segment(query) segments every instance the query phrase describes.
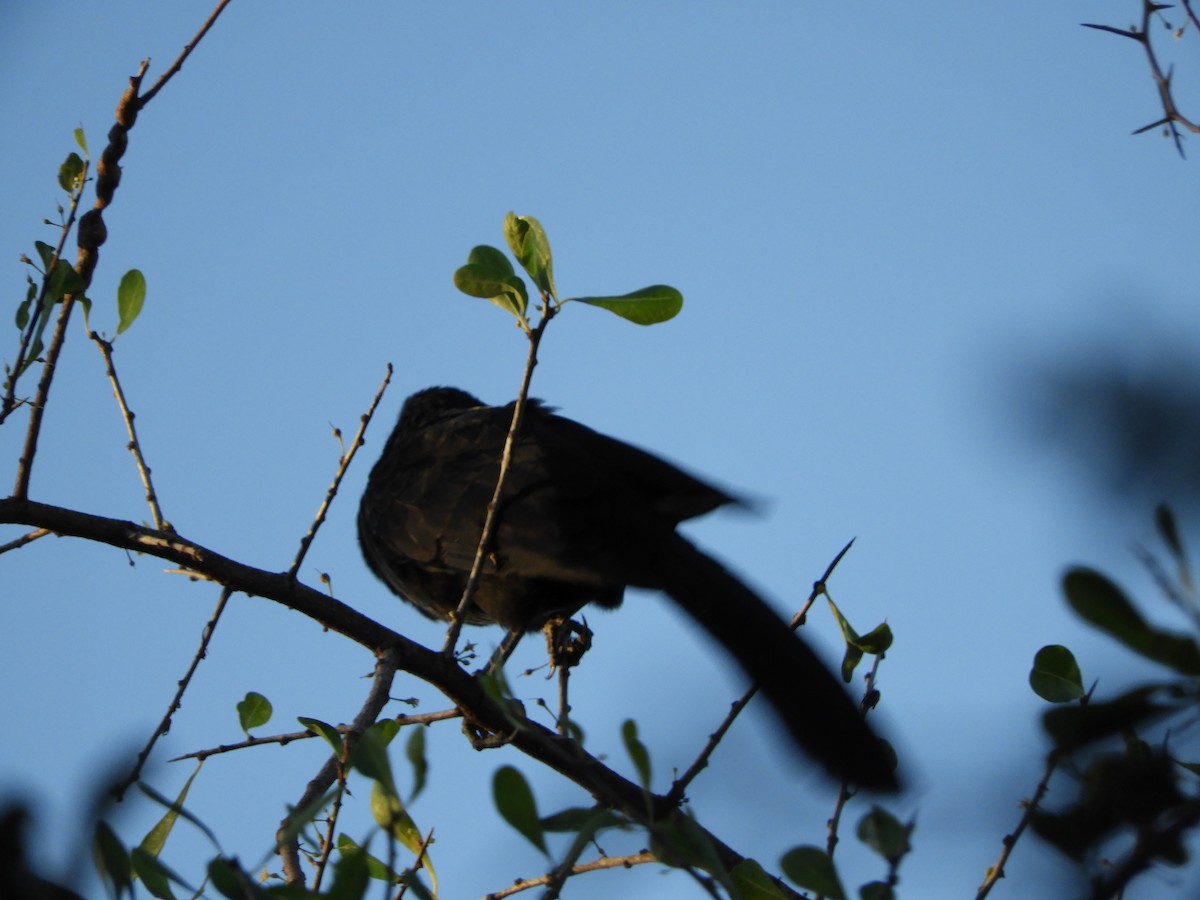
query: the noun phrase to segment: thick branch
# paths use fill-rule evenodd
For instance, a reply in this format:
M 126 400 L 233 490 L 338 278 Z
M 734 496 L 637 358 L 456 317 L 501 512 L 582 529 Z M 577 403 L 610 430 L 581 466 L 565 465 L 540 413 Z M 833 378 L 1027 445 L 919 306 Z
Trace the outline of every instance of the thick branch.
M 635 821 L 647 823 L 670 816 L 676 809 L 664 796 L 646 795 L 641 787 L 610 769 L 571 740 L 535 722 L 520 717 L 514 732 L 513 711 L 506 712 L 487 696 L 481 683 L 450 657 L 427 648 L 378 623 L 340 601 L 288 577 L 287 573 L 273 573 L 242 564 L 174 533 L 163 532 L 137 524 L 27 500 L 11 498 L 0 500 L 0 522 L 46 529 L 57 534 L 82 538 L 173 562 L 221 584 L 231 590 L 275 601 L 352 640 L 379 656 L 392 648 L 401 669 L 435 686 L 476 725 L 494 733 L 512 733 L 510 745 L 584 788 L 599 802 L 616 809 Z M 726 869 L 738 865 L 744 858 L 713 835 L 707 834 L 714 851 Z

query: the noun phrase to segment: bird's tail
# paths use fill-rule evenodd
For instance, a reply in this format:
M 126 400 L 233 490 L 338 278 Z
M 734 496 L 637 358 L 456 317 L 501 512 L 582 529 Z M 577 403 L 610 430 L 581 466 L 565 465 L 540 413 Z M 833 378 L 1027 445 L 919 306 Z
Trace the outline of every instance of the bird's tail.
M 757 683 L 798 745 L 836 776 L 871 790 L 896 790 L 893 754 L 868 726 L 844 687 L 808 646 L 760 598 L 720 564 L 677 535 L 669 563 L 658 569 L 666 581 L 655 586 L 664 591 L 735 657 L 747 674 Z

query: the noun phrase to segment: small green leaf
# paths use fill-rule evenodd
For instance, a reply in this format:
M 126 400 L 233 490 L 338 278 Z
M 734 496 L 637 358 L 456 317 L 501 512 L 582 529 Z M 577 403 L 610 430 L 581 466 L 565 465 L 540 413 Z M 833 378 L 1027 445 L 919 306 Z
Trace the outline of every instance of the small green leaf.
M 55 258 L 55 248 L 50 245 L 40 241 L 35 241 L 35 246 L 43 265 L 43 271 L 49 270 Z
M 676 289 L 666 285 L 654 285 L 621 296 L 603 296 L 570 298 L 575 301 L 606 309 L 627 320 L 640 325 L 651 325 L 669 320 L 679 313 L 683 304 L 682 294 Z
M 1080 669 L 1070 649 L 1060 645 L 1049 645 L 1042 648 L 1037 652 L 1029 677 L 1031 687 L 1037 695 L 1051 703 L 1061 703 L 1075 701 L 1085 696 Z
M 412 768 L 414 781 L 409 800 L 410 804 L 423 791 L 426 781 L 429 766 L 425 751 L 426 741 L 424 726 L 414 726 L 405 748 L 406 756 Z
M 846 900 L 846 896 L 835 867 L 831 859 L 825 851 L 815 846 L 800 846 L 789 851 L 782 857 L 780 865 L 785 875 L 793 882 L 808 890 L 823 895 L 830 900 Z
M 236 707 L 241 728 L 248 734 L 251 729 L 264 725 L 270 720 L 273 711 L 270 703 L 266 697 L 259 693 L 251 691 L 247 693 L 242 701 L 238 703 Z
M 109 825 L 101 820 L 96 823 L 93 844 L 93 853 L 96 867 L 101 876 L 111 885 L 113 895 L 119 899 L 127 892 L 133 897 L 132 870 L 129 855 L 121 841 Z
M 29 312 L 32 301 L 27 299 L 19 305 L 15 319 L 15 323 L 18 330 L 24 330 L 29 320 Z
M 146 294 L 146 281 L 140 270 L 132 269 L 125 273 L 120 282 L 117 293 L 117 303 L 119 318 L 118 326 L 116 332 L 119 335 L 131 326 L 142 310 Z
M 326 900 L 360 900 L 366 896 L 368 884 L 371 876 L 368 855 L 363 851 L 347 850 L 339 848 L 341 852 L 333 867 L 333 882 L 325 896 Z
M 745 859 L 730 870 L 730 878 L 737 891 L 737 896 L 744 900 L 784 900 L 785 896 L 780 888 L 757 861 L 750 859 Z
M 455 271 L 453 279 L 456 287 L 467 295 L 486 299 L 520 319 L 524 319 L 529 297 L 523 280 L 514 274 L 506 274 L 499 270 L 477 264 L 469 263 Z
M 626 750 L 638 773 L 642 788 L 649 791 L 651 782 L 651 766 L 649 754 L 644 744 L 639 740 L 636 723 L 630 719 L 626 719 L 623 724 L 621 731 L 622 737 Z
M 139 847 L 131 849 L 130 858 L 133 871 L 150 893 L 161 900 L 174 900 L 174 896 L 170 889 L 170 882 L 175 882 L 193 894 L 197 893 L 179 876 L 155 857 Z
M 373 817 L 377 823 L 387 830 L 392 837 L 415 855 L 420 853 L 424 840 L 423 836 L 396 793 L 388 788 L 384 783 L 377 781 L 373 784 L 370 804 Z M 429 872 L 436 894 L 436 874 L 427 850 L 423 859 L 423 866 Z
M 910 850 L 909 839 L 909 829 L 890 813 L 875 804 L 870 811 L 858 823 L 856 834 L 860 841 L 876 852 L 891 864 L 895 864 Z
M 159 856 L 184 807 L 188 793 L 193 782 L 201 768 L 197 766 L 164 816 L 154 825 L 139 844 L 140 849 L 155 857 Z
M 219 857 L 210 860 L 207 868 L 208 880 L 222 895 L 230 900 L 268 900 L 276 895 L 260 887 L 256 880 L 243 870 L 236 860 Z
M 548 855 L 544 834 L 538 815 L 534 796 L 524 776 L 513 766 L 502 766 L 495 774 L 493 780 L 493 793 L 495 805 L 502 816 L 510 825 L 544 853 Z
M 398 723 L 388 718 L 375 723 L 362 734 L 352 749 L 350 762 L 350 766 L 371 780 L 382 782 L 390 793 L 397 794 L 387 749 L 399 729 Z
M 514 255 L 541 291 L 551 296 L 556 296 L 553 279 L 553 265 L 549 242 L 544 230 L 538 220 L 531 216 L 517 216 L 510 211 L 506 216 L 504 223 L 504 233 L 506 241 Z
M 298 717 L 298 722 L 309 731 L 325 740 L 340 758 L 343 746 L 343 741 L 340 732 L 333 726 L 322 721 L 306 717 Z
M 87 288 L 82 278 L 68 262 L 58 258 L 51 273 L 50 280 L 46 295 L 46 305 L 52 305 L 61 301 L 68 294 L 77 294 Z
M 629 820 L 614 812 L 593 807 L 570 807 L 540 819 L 544 832 L 577 832 L 587 828 L 593 831 L 610 828 L 618 828 L 625 829 L 629 827 Z
M 82 127 L 78 127 L 73 130 L 73 135 L 76 142 L 85 155 L 90 155 L 87 145 L 84 131 Z
M 73 194 L 78 189 L 84 170 L 83 160 L 75 152 L 71 152 L 59 168 L 58 181 L 60 187 L 69 194 Z
M 1150 626 L 1118 587 L 1101 573 L 1085 568 L 1076 568 L 1066 574 L 1063 586 L 1069 605 L 1084 619 L 1141 655 L 1188 675 L 1200 675 L 1200 651 L 1194 639 L 1186 635 L 1161 631 Z
M 161 794 L 143 782 L 137 783 L 137 788 L 146 796 L 169 811 L 170 815 L 181 817 L 193 825 L 211 841 L 214 847 L 220 850 L 219 843 L 214 832 L 192 813 L 185 809 L 182 805 L 192 782 L 202 767 L 200 763 L 176 799 L 172 800 Z M 144 850 L 149 850 L 152 846 L 153 837 L 155 828 L 143 839 Z

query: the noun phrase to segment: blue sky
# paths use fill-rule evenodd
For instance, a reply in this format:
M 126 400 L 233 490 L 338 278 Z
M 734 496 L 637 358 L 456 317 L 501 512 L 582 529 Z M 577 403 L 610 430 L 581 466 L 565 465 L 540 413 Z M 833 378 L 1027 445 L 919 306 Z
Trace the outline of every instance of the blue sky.
M 1196 170 L 1157 135 L 1128 136 L 1157 115 L 1155 93 L 1136 47 L 1077 23 L 1129 24 L 1138 4 L 1113 3 L 901 4 L 234 4 L 133 129 L 96 279 L 92 326 L 112 332 L 114 287 L 127 268 L 141 268 L 150 286 L 143 318 L 117 341 L 117 361 L 168 518 L 188 537 L 262 568 L 286 569 L 337 465 L 330 423 L 351 434 L 390 361 L 397 371 L 365 447 L 302 574 L 311 583 L 328 571 L 337 597 L 419 640 L 438 642 L 441 631 L 392 598 L 362 565 L 352 536 L 355 499 L 404 395 L 427 384 L 453 383 L 496 403 L 514 396 L 526 347 L 507 316 L 454 290 L 450 276 L 475 243 L 499 244 L 506 211 L 537 216 L 550 233 L 561 294 L 617 293 L 663 281 L 684 291 L 684 313 L 668 324 L 642 329 L 590 308 L 568 308 L 546 335 L 533 392 L 575 417 L 766 502 L 762 516 L 715 515 L 689 532 L 788 612 L 847 540 L 857 537 L 830 590 L 861 631 L 886 618 L 897 640 L 882 668 L 880 721 L 902 750 L 912 790 L 888 805 L 919 823 L 902 886 L 923 898 L 964 897 L 977 885 L 1040 773 L 1039 702 L 1025 686 L 1031 656 L 1043 643 L 1068 643 L 1103 689 L 1144 674 L 1065 613 L 1057 585 L 1065 565 L 1092 562 L 1149 595 L 1129 547 L 1152 539 L 1149 506 L 1110 504 L 1077 476 L 1084 463 L 1032 441 L 1025 410 L 1040 399 L 1025 375 L 1103 341 L 1152 360 L 1166 339 L 1187 346 L 1199 329 L 1192 261 L 1197 247 Z M 0 604 L 0 712 L 22 736 L 0 754 L 0 782 L 38 800 L 49 858 L 65 854 L 74 801 L 101 762 L 143 740 L 163 712 L 217 594 L 162 571 L 162 564 L 50 538 L 3 558 L 7 603 Z M 0 34 L 0 114 L 8 129 L 0 230 L 13 306 L 24 291 L 19 255 L 52 235 L 57 169 L 79 124 L 97 155 L 127 77 L 147 55 L 155 78 L 208 14 L 207 3 L 7 4 Z M 624 767 L 619 722 L 636 717 L 662 787 L 685 765 L 741 685 L 715 651 L 660 597 L 632 596 L 617 615 L 591 614 L 597 645 L 572 690 L 590 745 Z M 291 730 L 298 714 L 342 722 L 359 707 L 369 657 L 267 601 L 237 597 L 159 758 L 238 739 L 234 703 L 256 689 L 276 704 L 269 732 Z M 433 783 L 412 814 L 437 832 L 445 896 L 478 896 L 543 869 L 536 850 L 491 820 L 489 781 L 496 766 L 513 762 L 533 777 L 542 810 L 583 802 L 580 792 L 504 751 L 481 758 L 449 724 L 431 732 Z M 697 815 L 736 848 L 771 865 L 790 845 L 821 842 L 832 795 L 783 750 L 767 714 L 747 718 L 691 793 Z M 98 354 L 77 326 L 57 380 L 31 492 L 38 499 L 139 521 L 149 518 Z M 256 859 L 323 756 L 314 742 L 211 759 L 193 787 L 191 806 L 244 861 Z M 696 896 L 688 878 L 651 867 L 578 879 L 571 896 Z M 1028 840 L 1009 863 L 1010 892 L 1053 897 L 1060 860 Z M 838 849 L 855 884 L 881 874 L 849 839 Z M 836 659 L 836 628 L 820 608 L 806 631 Z M 151 778 L 171 794 L 192 770 L 160 761 Z M 201 858 L 204 842 L 181 833 L 171 861 Z M 430 691 L 408 679 L 395 692 L 440 709 Z M 20 447 L 13 422 L 0 438 L 8 472 Z M 537 674 L 517 684 L 522 697 L 553 694 Z M 151 817 L 134 809 L 123 820 L 135 841 Z M 1179 883 L 1153 874 L 1139 897 Z M 617 835 L 608 852 L 637 849 Z

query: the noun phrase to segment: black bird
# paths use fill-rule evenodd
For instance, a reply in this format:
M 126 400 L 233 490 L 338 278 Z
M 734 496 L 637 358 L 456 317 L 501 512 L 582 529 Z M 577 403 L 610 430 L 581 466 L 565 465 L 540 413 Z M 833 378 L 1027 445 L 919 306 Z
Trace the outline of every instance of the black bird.
M 511 630 L 537 630 L 550 619 L 570 616 L 590 602 L 609 609 L 621 604 L 626 586 L 656 589 L 665 593 L 727 649 L 766 695 L 795 740 L 832 773 L 865 787 L 884 790 L 897 787 L 890 753 L 869 728 L 839 681 L 754 591 L 675 531 L 679 523 L 735 501 L 734 497 L 687 474 L 658 457 L 559 416 L 536 399 L 528 401 L 506 480 L 498 524 L 465 622 L 472 624 L 497 623 Z M 369 568 L 397 594 L 431 618 L 446 620 L 458 605 L 475 556 L 514 406 L 491 407 L 458 388 L 434 387 L 409 396 L 370 478 L 359 509 L 358 535 Z

